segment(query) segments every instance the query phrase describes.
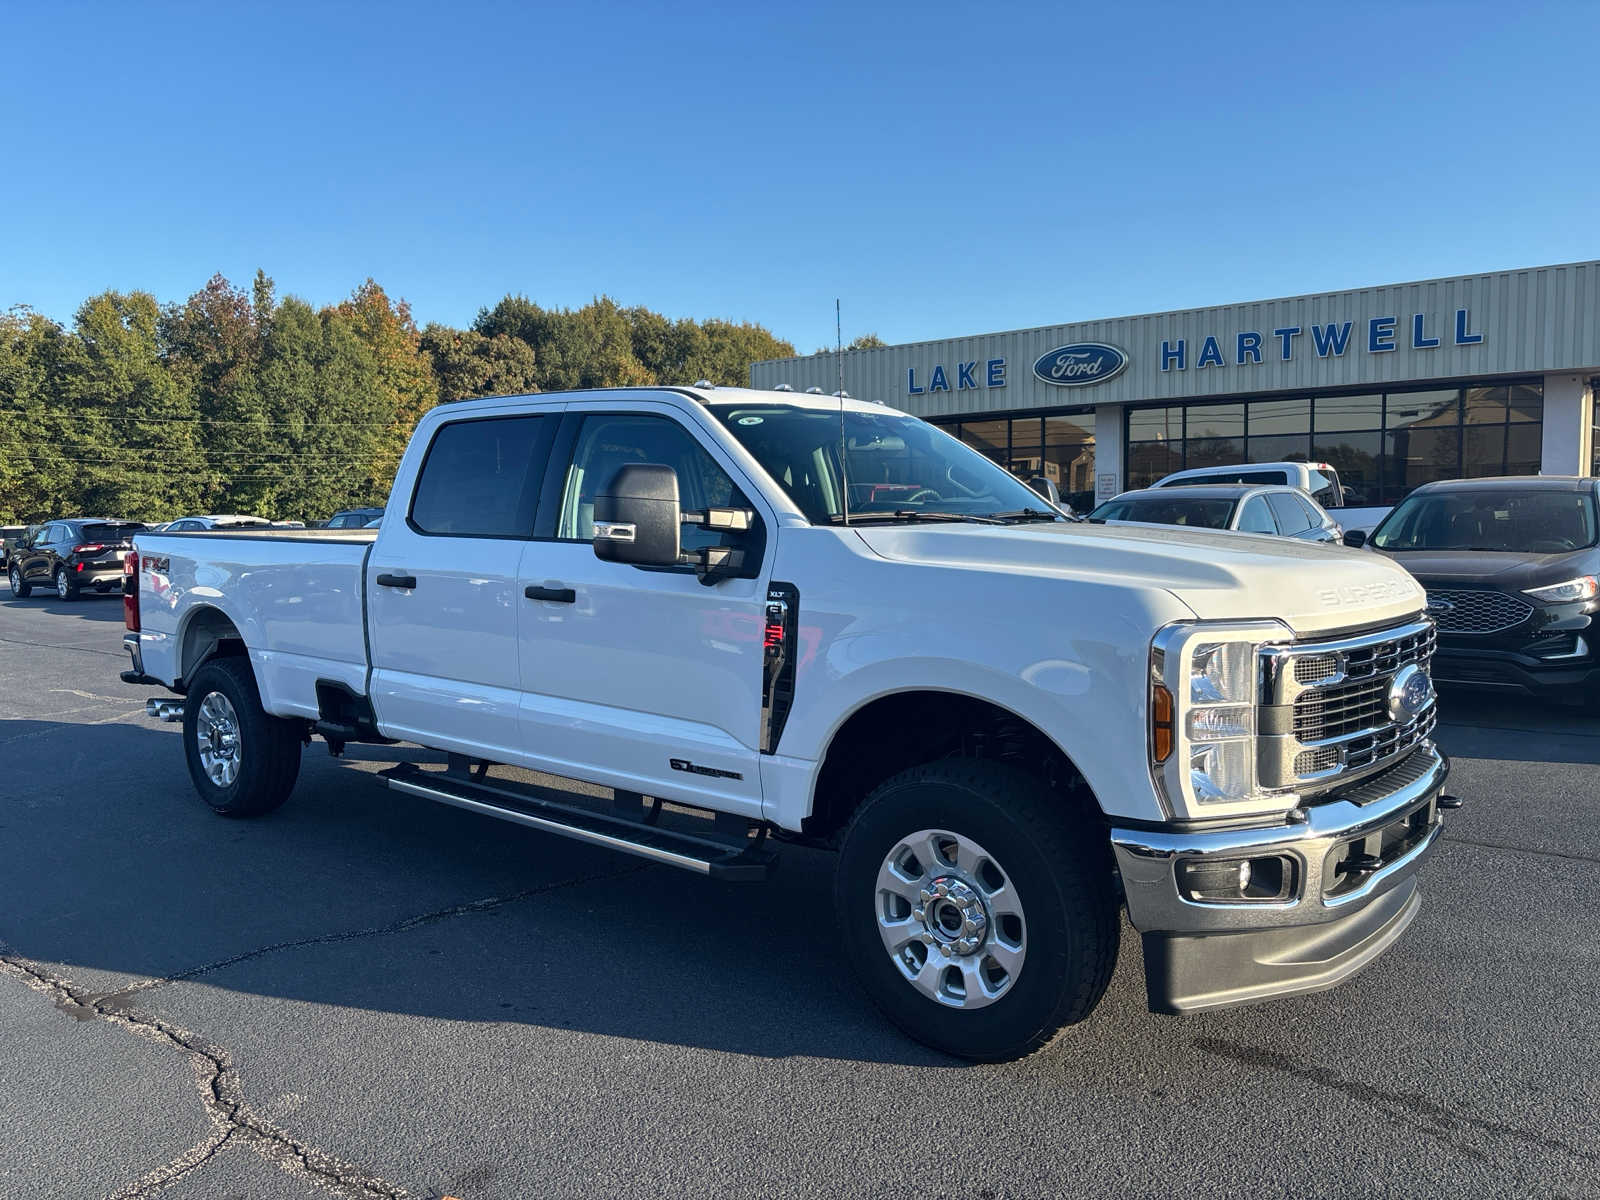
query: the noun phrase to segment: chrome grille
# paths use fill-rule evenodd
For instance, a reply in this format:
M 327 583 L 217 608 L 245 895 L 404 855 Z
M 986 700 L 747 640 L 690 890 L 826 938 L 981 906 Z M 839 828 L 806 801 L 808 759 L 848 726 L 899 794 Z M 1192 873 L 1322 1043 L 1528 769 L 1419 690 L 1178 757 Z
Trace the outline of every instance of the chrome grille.
M 1518 597 L 1501 591 L 1482 589 L 1440 590 L 1428 590 L 1428 610 L 1440 631 L 1448 633 L 1488 634 L 1510 629 L 1527 621 L 1533 612 L 1533 605 Z
M 1307 742 L 1340 737 L 1386 722 L 1387 687 L 1394 674 L 1407 664 L 1424 663 L 1433 653 L 1436 637 L 1431 627 L 1414 633 L 1348 649 L 1336 657 L 1313 651 L 1295 661 L 1296 680 L 1300 681 L 1300 662 L 1318 663 L 1332 656 L 1344 663 L 1342 672 L 1332 676 L 1323 673 L 1316 678 L 1339 680 L 1322 686 L 1310 685 L 1294 700 L 1293 732 L 1297 739 Z
M 1259 764 L 1265 785 L 1315 791 L 1336 786 L 1346 775 L 1365 774 L 1398 760 L 1427 738 L 1436 724 L 1436 709 L 1431 701 L 1417 717 L 1397 724 L 1389 714 L 1389 691 L 1396 674 L 1411 664 L 1427 672 L 1437 639 L 1432 621 L 1420 619 L 1386 630 L 1339 639 L 1267 648 L 1263 658 L 1263 720 Z

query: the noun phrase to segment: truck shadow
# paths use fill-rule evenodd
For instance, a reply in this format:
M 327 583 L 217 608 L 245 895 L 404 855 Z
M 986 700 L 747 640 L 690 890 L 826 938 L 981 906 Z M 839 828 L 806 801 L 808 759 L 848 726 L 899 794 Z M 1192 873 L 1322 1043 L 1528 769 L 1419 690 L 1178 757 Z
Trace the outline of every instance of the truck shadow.
M 317 747 L 308 752 L 296 792 L 281 811 L 251 822 L 219 819 L 195 798 L 182 763 L 177 727 L 0 720 L 0 757 L 62 764 L 59 776 L 43 770 L 0 809 L 0 939 L 7 953 L 54 965 L 78 987 L 114 994 L 139 979 L 181 977 L 238 993 L 467 1022 L 514 1022 L 762 1056 L 801 1055 L 906 1064 L 953 1062 L 900 1037 L 856 990 L 834 942 L 830 856 L 789 848 L 777 878 L 763 886 L 720 883 L 388 791 L 370 773 L 388 762 L 438 758 L 414 747 L 359 747 L 357 762 L 333 763 Z M 174 993 L 166 988 L 134 994 L 139 1005 L 162 1004 Z

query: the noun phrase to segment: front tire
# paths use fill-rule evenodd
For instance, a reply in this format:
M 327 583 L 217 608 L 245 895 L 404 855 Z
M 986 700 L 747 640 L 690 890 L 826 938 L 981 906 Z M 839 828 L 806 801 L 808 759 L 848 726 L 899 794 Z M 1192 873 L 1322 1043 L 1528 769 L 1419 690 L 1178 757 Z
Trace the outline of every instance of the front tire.
M 11 590 L 14 598 L 21 599 L 28 598 L 32 591 L 32 586 L 24 581 L 20 569 L 16 564 L 11 564 L 9 571 L 9 578 Z
M 297 723 L 272 716 L 264 711 L 248 658 L 228 655 L 205 664 L 189 685 L 182 725 L 187 764 L 195 788 L 215 813 L 231 817 L 253 817 L 273 811 L 287 799 L 294 785 L 300 764 L 302 741 Z
M 915 1039 L 957 1057 L 1005 1062 L 1042 1048 L 1063 1027 L 1085 1019 L 1102 997 L 1115 965 L 1121 931 L 1104 831 L 1041 779 L 1011 764 L 979 759 L 954 759 L 912 768 L 880 785 L 864 802 L 845 833 L 836 877 L 836 904 L 841 937 L 860 982 L 882 1012 Z
M 55 572 L 54 579 L 56 594 L 61 601 L 73 601 L 77 599 L 79 594 L 79 589 L 76 583 L 70 576 L 64 566 L 58 566 Z

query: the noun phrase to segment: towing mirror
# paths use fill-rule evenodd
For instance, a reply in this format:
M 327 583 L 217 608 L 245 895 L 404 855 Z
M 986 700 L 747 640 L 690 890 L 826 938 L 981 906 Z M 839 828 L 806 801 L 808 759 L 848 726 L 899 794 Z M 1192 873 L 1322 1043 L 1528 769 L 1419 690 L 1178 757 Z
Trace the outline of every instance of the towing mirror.
M 1362 530 L 1348 530 L 1343 535 L 1343 545 L 1354 548 L 1360 548 L 1366 544 L 1368 536 L 1367 532 Z
M 672 467 L 652 464 L 625 465 L 595 497 L 593 547 L 599 559 L 641 566 L 675 566 L 681 562 L 680 528 L 682 519 L 677 476 Z

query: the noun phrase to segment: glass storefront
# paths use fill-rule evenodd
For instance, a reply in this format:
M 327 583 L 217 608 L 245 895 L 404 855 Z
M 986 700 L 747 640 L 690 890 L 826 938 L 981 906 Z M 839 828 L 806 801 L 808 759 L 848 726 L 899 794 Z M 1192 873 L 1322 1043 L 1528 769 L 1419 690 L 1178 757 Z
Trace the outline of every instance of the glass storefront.
M 1056 483 L 1064 501 L 1080 514 L 1094 507 L 1095 417 L 1091 411 L 1072 414 L 942 422 L 936 423 L 1026 481 L 1040 475 Z
M 1537 473 L 1540 465 L 1543 407 L 1542 381 L 1448 389 L 1419 389 L 1241 402 L 1201 402 L 1128 410 L 1126 489 L 1145 487 L 1172 471 L 1195 467 L 1273 461 L 1326 461 L 1336 467 L 1354 505 L 1392 504 L 1419 485 L 1436 479 Z

